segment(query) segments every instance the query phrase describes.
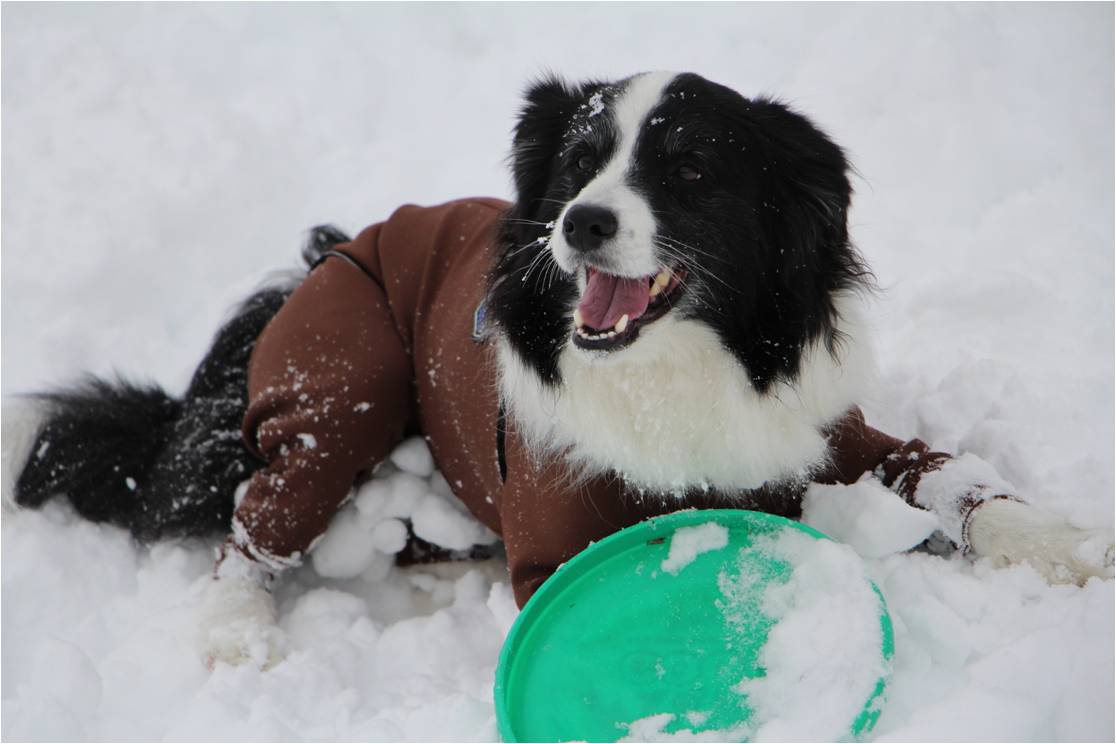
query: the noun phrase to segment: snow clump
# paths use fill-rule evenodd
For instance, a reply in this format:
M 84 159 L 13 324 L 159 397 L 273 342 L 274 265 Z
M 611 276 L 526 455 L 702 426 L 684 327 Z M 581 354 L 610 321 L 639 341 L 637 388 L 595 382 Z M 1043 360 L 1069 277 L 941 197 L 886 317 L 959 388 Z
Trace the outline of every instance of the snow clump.
M 880 678 L 891 672 L 882 652 L 881 602 L 865 575 L 863 562 L 851 548 L 826 539 L 818 539 L 798 530 L 788 529 L 774 535 L 760 537 L 741 553 L 738 575 L 722 574 L 719 580 L 725 600 L 722 608 L 730 622 L 737 605 L 757 578 L 747 569 L 749 552 L 771 555 L 788 563 L 793 569 L 788 581 L 771 583 L 764 591 L 761 611 L 775 620 L 758 660 L 767 675 L 743 680 L 733 689 L 745 696 L 753 711 L 751 739 L 834 741 L 846 738 L 853 723 L 873 693 Z
M 938 529 L 938 519 L 932 512 L 910 506 L 869 473 L 852 485 L 832 485 L 810 484 L 803 501 L 803 522 L 842 543 L 849 545 L 860 555 L 867 558 L 876 558 L 904 551 L 919 545 Z
M 701 554 L 724 548 L 728 543 L 728 529 L 714 522 L 707 522 L 696 526 L 679 528 L 673 533 L 667 558 L 662 561 L 661 569 L 675 576 L 683 569 L 689 565 Z
M 371 479 L 356 486 L 310 554 L 314 569 L 322 578 L 347 579 L 372 576 L 380 579 L 390 571 L 395 555 L 406 547 L 408 539 L 408 523 L 415 535 L 428 542 L 451 551 L 465 551 L 476 545 L 492 545 L 499 541 L 499 537 L 475 519 L 457 498 L 441 473 L 434 470 L 433 459 L 425 442 L 418 436 L 402 442 L 391 454 L 389 461 L 378 469 Z

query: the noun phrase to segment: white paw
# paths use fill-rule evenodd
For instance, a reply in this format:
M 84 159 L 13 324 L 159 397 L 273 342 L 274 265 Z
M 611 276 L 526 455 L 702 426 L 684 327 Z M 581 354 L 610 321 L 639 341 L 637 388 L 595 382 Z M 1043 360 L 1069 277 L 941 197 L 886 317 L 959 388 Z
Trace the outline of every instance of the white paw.
M 238 577 L 218 577 L 206 580 L 198 615 L 199 646 L 206 666 L 211 669 L 219 662 L 235 665 L 249 664 L 265 670 L 277 665 L 285 657 L 286 639 L 276 623 L 276 612 L 272 596 L 257 579 Z
M 1024 503 L 1003 499 L 995 499 L 978 506 L 972 515 L 969 527 L 969 543 L 975 553 L 1005 563 L 1028 562 L 1051 584 L 1084 584 L 1090 577 L 1113 578 L 1114 553 L 1113 531 L 1103 529 L 1082 529 L 1074 527 L 1061 518 Z
M 3 507 L 4 511 L 11 511 L 18 508 L 14 500 L 14 489 L 19 476 L 32 453 L 31 449 L 45 420 L 45 412 L 40 403 L 31 398 L 14 398 L 4 400 L 0 412 L 0 473 Z

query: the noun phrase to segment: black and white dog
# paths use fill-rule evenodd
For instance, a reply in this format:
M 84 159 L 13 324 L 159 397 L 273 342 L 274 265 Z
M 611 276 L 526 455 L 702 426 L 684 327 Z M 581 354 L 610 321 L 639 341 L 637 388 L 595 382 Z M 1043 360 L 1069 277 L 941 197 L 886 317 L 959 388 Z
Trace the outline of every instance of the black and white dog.
M 849 240 L 846 224 L 851 192 L 844 152 L 810 122 L 774 100 L 750 99 L 695 75 L 651 72 L 614 83 L 593 82 L 574 87 L 552 78 L 533 85 L 519 123 L 513 160 L 517 199 L 504 222 L 489 302 L 498 324 L 499 385 L 522 434 L 541 450 L 563 451 L 583 473 L 620 472 L 632 485 L 658 492 L 701 488 L 731 491 L 757 488 L 825 455 L 824 427 L 862 397 L 874 371 L 859 300 L 872 278 Z M 97 382 L 40 398 L 26 418 L 4 411 L 6 475 L 23 470 L 4 490 L 22 505 L 37 505 L 54 494 L 66 494 L 84 516 L 121 524 L 143 539 L 227 530 L 237 486 L 261 465 L 240 446 L 239 429 L 246 403 L 246 365 L 256 337 L 293 289 L 289 285 L 254 295 L 221 332 L 182 400 L 155 389 Z M 1080 581 L 1091 575 L 1111 575 L 1112 535 L 1081 530 L 1021 502 L 1003 501 L 978 509 L 970 530 L 974 549 L 988 555 L 1032 562 L 1052 580 Z M 262 593 L 240 586 L 241 597 L 218 593 L 227 608 L 221 622 L 274 617 Z M 306 254 L 309 263 L 345 236 L 319 228 Z M 121 471 L 144 481 L 141 501 Z M 589 263 L 582 256 L 607 243 Z M 1086 556 L 1080 547 L 1104 543 Z
M 816 462 L 826 445 L 818 430 L 861 398 L 873 367 L 861 324 L 859 294 L 870 286 L 870 274 L 849 241 L 845 225 L 851 192 L 844 152 L 806 119 L 774 100 L 750 99 L 692 74 L 651 73 L 613 84 L 591 83 L 572 90 L 553 80 L 532 89 L 519 127 L 514 161 L 517 201 L 507 225 L 511 245 L 522 246 L 535 237 L 548 244 L 553 263 L 541 294 L 533 282 L 501 282 L 500 275 L 522 275 L 522 263 L 540 259 L 528 251 L 507 251 L 497 270 L 492 309 L 507 332 L 501 343 L 503 390 L 520 426 L 540 447 L 564 450 L 587 472 L 622 472 L 626 481 L 656 492 L 702 486 L 732 492 L 781 479 L 803 462 Z M 576 333 L 569 334 L 571 305 Z M 608 250 L 588 252 L 604 241 Z

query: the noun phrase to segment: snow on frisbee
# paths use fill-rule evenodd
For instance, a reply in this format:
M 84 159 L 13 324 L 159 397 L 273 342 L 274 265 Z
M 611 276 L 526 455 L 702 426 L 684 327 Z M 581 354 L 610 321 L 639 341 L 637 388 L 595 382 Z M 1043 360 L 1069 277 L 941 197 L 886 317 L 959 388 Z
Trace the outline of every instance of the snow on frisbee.
M 773 622 L 758 658 L 765 675 L 743 678 L 735 688 L 753 711 L 751 739 L 760 740 L 803 740 L 830 741 L 842 739 L 890 670 L 880 621 L 881 601 L 864 571 L 862 560 L 850 547 L 796 530 L 787 530 L 760 538 L 739 554 L 735 570 L 730 568 L 719 576 L 725 616 L 747 633 L 753 627 L 747 615 L 754 610 L 752 586 L 763 578 L 755 574 L 753 552 L 784 562 L 792 569 L 785 582 L 773 581 L 764 587 L 759 611 Z
M 860 555 L 807 526 L 768 514 L 728 509 L 681 512 L 648 520 L 599 541 L 570 560 L 535 593 L 509 633 L 498 669 L 495 695 L 500 733 L 505 741 L 564 740 L 598 741 L 717 740 L 845 740 L 866 735 L 880 714 L 893 646 L 891 624 L 881 595 L 866 576 Z
M 660 568 L 670 574 L 677 574 L 696 559 L 698 555 L 727 547 L 729 535 L 727 528 L 715 522 L 711 521 L 700 525 L 691 527 L 680 527 L 673 533 L 667 558 L 662 561 Z

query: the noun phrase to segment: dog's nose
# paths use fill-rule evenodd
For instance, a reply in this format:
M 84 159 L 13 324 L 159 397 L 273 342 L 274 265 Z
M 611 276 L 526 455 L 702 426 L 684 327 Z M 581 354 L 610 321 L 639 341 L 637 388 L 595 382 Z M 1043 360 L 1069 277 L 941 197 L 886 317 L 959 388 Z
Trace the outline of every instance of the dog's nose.
M 571 247 L 580 252 L 589 252 L 597 250 L 609 238 L 615 235 L 618 229 L 618 221 L 614 212 L 607 208 L 590 204 L 572 206 L 568 211 L 563 223 L 564 237 Z

